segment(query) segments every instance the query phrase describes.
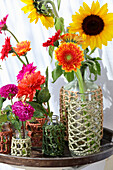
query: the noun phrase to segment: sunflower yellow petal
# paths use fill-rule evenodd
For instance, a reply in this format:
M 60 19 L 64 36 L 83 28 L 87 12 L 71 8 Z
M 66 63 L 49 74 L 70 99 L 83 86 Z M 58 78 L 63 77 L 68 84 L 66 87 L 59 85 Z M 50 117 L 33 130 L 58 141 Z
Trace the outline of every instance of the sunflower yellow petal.
M 35 9 L 31 10 L 33 11 L 28 15 L 28 18 L 30 18 L 30 23 L 34 21 L 38 15 L 39 14 L 37 14 Z
M 113 13 L 108 13 L 108 14 L 102 17 L 105 24 L 106 25 L 112 25 L 113 23 Z
M 90 45 L 90 36 L 86 35 L 87 34 L 82 34 L 82 36 L 84 40 L 83 45 L 82 43 L 82 48 L 85 49 Z
M 49 27 L 53 27 L 54 26 L 54 22 L 53 17 L 48 17 L 41 15 L 40 18 L 43 25 L 48 29 Z
M 32 6 L 34 5 L 28 5 L 24 7 L 20 10 L 24 11 L 25 14 L 32 11 L 34 7 Z
M 90 38 L 90 47 L 92 51 L 96 46 L 96 37 L 92 36 Z
M 99 12 L 97 13 L 99 16 L 104 15 L 106 15 L 108 11 L 107 7 L 107 3 L 105 4 L 101 7 Z
M 29 4 L 33 4 L 33 0 L 20 0 L 24 3 Z
M 97 47 L 101 49 L 102 47 L 102 40 L 99 34 L 97 37 L 96 35 L 97 41 Z
M 82 22 L 84 18 L 85 17 L 81 17 L 81 15 L 72 15 L 72 21 L 75 22 L 75 21 L 78 22 Z
M 98 1 L 97 2 L 93 2 L 91 10 L 91 13 L 96 15 L 99 11 L 100 9 L 100 5 Z
M 83 1 L 83 5 L 84 9 L 90 13 L 91 13 L 91 10 L 89 6 L 84 2 Z
M 104 29 L 103 34 L 108 41 L 112 41 L 112 37 L 111 34 L 110 34 L 108 29 Z
M 86 11 L 83 7 L 80 6 L 80 7 L 79 11 L 82 16 L 83 14 L 83 18 L 84 17 L 91 14 L 90 11 Z

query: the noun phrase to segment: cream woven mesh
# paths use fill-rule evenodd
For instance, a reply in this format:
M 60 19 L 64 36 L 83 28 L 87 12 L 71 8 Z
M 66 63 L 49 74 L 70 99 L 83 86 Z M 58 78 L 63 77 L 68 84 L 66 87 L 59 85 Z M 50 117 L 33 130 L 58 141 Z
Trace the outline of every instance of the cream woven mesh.
M 88 97 L 90 97 L 91 101 L 85 96 L 85 101 L 82 101 L 81 99 L 82 97 L 80 96 L 71 100 L 69 105 L 68 106 L 68 124 L 69 144 L 69 148 L 73 156 L 74 155 L 85 155 L 90 154 L 96 152 L 98 152 L 100 147 L 101 133 L 101 113 L 99 105 L 100 105 L 98 101 L 96 100 L 95 99 L 93 95 L 89 95 L 88 93 Z
M 11 150 L 11 155 L 18 156 L 24 156 L 22 157 L 30 156 L 31 150 L 31 139 L 30 138 L 22 139 L 16 139 L 13 137 L 12 136 Z
M 71 100 L 75 99 L 77 96 L 77 92 L 73 92 L 73 91 L 66 90 L 62 87 L 60 90 L 60 121 L 64 124 L 66 128 L 65 135 L 65 140 L 68 141 L 68 106 Z M 93 96 L 95 99 L 96 100 L 99 102 L 99 108 L 101 120 L 101 139 L 103 135 L 103 99 L 102 90 L 100 86 L 99 85 L 98 89 L 97 89 L 93 91 L 90 92 L 93 92 L 94 95 Z

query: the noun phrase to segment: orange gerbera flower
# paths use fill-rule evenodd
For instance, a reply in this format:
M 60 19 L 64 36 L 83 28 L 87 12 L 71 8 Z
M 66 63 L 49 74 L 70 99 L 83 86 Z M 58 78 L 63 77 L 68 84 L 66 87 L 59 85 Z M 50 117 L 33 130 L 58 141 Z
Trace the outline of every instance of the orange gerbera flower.
M 23 79 L 22 79 L 18 85 L 18 92 L 17 97 L 20 98 L 24 96 L 25 96 L 25 101 L 27 97 L 28 99 L 29 97 L 29 101 L 32 101 L 34 96 L 36 92 L 36 90 L 41 90 L 41 84 L 45 83 L 45 77 L 40 74 L 40 71 L 37 72 L 29 74 L 26 74 Z
M 25 40 L 27 41 L 23 41 L 19 43 L 16 45 L 18 47 L 13 47 L 16 53 L 20 56 L 24 55 L 25 53 L 31 50 L 30 45 L 30 41 L 29 41 Z M 14 53 L 11 55 L 15 56 L 17 54 Z
M 83 56 L 83 52 L 78 45 L 70 42 L 71 43 L 64 43 L 59 46 L 60 47 L 56 49 L 55 52 L 55 59 L 59 61 L 59 65 L 62 65 L 62 68 L 67 72 L 73 71 L 71 70 L 77 71 L 77 68 L 80 68 L 81 64 L 81 60 L 82 61 L 84 60 Z
M 82 44 L 83 42 L 83 38 L 77 34 L 67 33 L 65 34 L 64 34 L 61 36 L 60 37 L 62 41 L 60 42 L 62 43 L 67 42 L 71 42 L 79 44 Z

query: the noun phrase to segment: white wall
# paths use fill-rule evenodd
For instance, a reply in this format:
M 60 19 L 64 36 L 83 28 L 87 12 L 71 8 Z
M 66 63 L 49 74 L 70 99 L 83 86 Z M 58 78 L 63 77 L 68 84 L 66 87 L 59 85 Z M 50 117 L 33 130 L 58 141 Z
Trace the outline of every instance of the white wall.
M 42 47 L 42 43 L 44 42 L 55 33 L 55 32 L 54 28 L 48 30 L 47 31 L 45 27 L 43 27 L 40 21 L 36 24 L 34 22 L 30 23 L 28 18 L 27 17 L 28 15 L 24 13 L 21 9 L 21 8 L 26 5 L 19 0 L 0 0 L 0 19 L 1 19 L 7 14 L 9 14 L 7 21 L 8 28 L 16 35 L 20 42 L 21 41 L 27 40 L 31 41 L 31 45 L 32 49 L 28 54 L 28 58 L 30 62 L 34 62 L 34 65 L 37 65 L 37 69 L 40 70 L 43 75 L 45 74 L 45 70 L 48 65 L 50 73 L 53 70 L 54 66 L 54 62 L 50 64 L 50 58 L 49 56 L 46 48 Z M 104 101 L 104 126 L 113 130 L 113 112 L 112 114 L 113 108 L 113 53 L 113 42 L 109 42 L 107 47 L 103 46 L 102 50 L 97 50 L 96 55 L 96 56 L 99 55 L 102 59 L 101 63 L 102 73 L 97 82 L 102 88 L 103 89 Z M 0 87 L 6 84 L 11 83 L 15 83 L 16 85 L 16 76 L 21 68 L 23 66 L 22 65 L 15 56 L 10 56 L 5 60 L 7 61 L 0 61 L 1 67 L 2 65 L 2 70 L 0 70 Z M 61 0 L 61 7 L 58 15 L 64 17 L 65 21 L 65 26 L 68 26 L 71 21 L 71 15 L 76 11 L 78 11 L 79 7 L 84 1 L 89 5 L 91 4 L 93 0 Z M 66 83 L 65 79 L 62 77 L 57 80 L 56 83 L 52 84 L 51 74 L 50 74 L 49 81 L 49 85 L 52 96 L 51 101 L 51 110 L 53 110 L 55 114 L 59 114 L 59 91 L 62 86 Z M 103 0 L 103 1 L 99 0 L 100 4 L 102 5 L 107 2 L 108 6 L 109 12 L 113 12 L 113 0 L 106 0 L 108 1 Z M 103 170 L 104 164 L 105 163 L 103 160 L 103 166 L 99 169 L 99 163 L 97 164 L 92 165 L 88 166 L 91 168 L 86 167 L 84 170 L 96 170 L 96 169 Z M 0 34 L 0 50 L 1 52 L 1 48 L 4 43 L 4 33 Z M 16 42 L 12 37 L 11 39 L 11 43 L 15 46 Z M 113 170 L 113 166 L 112 169 L 108 169 Z M 9 35 L 11 34 L 6 34 Z

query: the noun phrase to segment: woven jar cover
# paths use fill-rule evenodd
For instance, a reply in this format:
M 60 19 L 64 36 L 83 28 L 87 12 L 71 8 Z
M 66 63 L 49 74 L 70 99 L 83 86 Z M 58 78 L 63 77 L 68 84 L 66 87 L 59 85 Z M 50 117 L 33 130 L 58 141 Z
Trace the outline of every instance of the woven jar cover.
M 87 94 L 89 95 L 88 97 L 84 95 L 79 96 L 79 93 L 78 96 L 72 100 L 70 102 L 68 108 L 68 129 L 69 139 L 68 137 L 69 145 L 69 150 L 70 150 L 72 155 L 76 156 L 77 155 L 85 155 L 90 154 L 96 152 L 98 152 L 100 148 L 101 132 L 101 111 L 99 107 L 100 103 L 96 100 L 92 94 Z M 90 97 L 90 101 L 89 99 Z
M 77 96 L 77 92 L 69 91 L 70 90 L 65 90 L 63 86 L 60 90 L 60 121 L 64 124 L 66 129 L 65 134 L 65 140 L 68 141 L 68 106 L 71 100 L 75 99 Z M 94 99 L 98 101 L 99 103 L 99 107 L 98 109 L 100 113 L 101 121 L 101 139 L 103 136 L 103 97 L 102 90 L 100 86 L 97 87 L 99 88 L 93 91 L 90 91 L 94 93 L 94 96 L 93 94 Z
M 31 139 L 30 138 L 22 139 L 16 139 L 13 137 L 12 136 L 11 149 L 11 155 L 18 156 L 27 157 L 25 156 L 30 156 L 31 150 Z

